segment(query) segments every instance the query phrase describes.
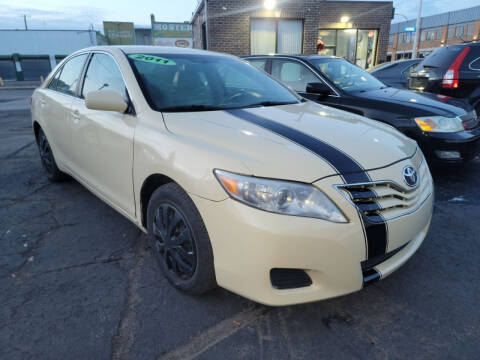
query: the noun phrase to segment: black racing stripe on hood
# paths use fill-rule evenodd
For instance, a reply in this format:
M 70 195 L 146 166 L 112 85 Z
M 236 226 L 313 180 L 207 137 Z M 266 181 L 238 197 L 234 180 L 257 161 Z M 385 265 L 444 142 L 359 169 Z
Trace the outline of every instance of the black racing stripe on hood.
M 295 129 L 277 122 L 241 109 L 233 109 L 231 110 L 225 110 L 230 114 L 248 122 L 271 131 L 293 142 L 315 154 L 331 165 L 344 180 L 347 184 L 371 182 L 371 180 L 365 170 L 353 159 L 337 148 L 314 137 Z M 385 253 L 387 248 L 387 230 L 386 223 L 380 215 L 375 223 L 370 222 L 359 210 L 359 216 L 364 226 L 367 246 L 367 259 Z
M 269 130 L 297 144 L 314 153 L 330 164 L 344 179 L 348 183 L 356 183 L 369 182 L 370 178 L 363 168 L 354 160 L 346 154 L 337 148 L 314 137 L 295 129 L 277 122 L 241 109 L 226 110 L 229 113 L 244 120 Z

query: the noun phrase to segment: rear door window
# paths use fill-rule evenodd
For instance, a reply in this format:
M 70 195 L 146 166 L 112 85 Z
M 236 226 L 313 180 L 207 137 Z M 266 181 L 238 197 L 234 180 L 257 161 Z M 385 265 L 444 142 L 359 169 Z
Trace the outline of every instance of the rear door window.
M 317 75 L 311 71 L 308 67 L 299 62 L 291 60 L 277 59 L 272 59 L 272 69 L 271 73 L 274 77 L 282 82 L 294 90 L 298 92 L 306 92 L 306 87 L 308 83 L 321 82 Z
M 268 59 L 248 59 L 247 62 L 256 67 L 260 69 L 265 71 L 265 67 L 267 60 Z
M 469 66 L 470 70 L 476 71 L 480 71 L 480 57 L 477 58 L 470 62 Z
M 85 61 L 87 57 L 87 54 L 82 54 L 72 58 L 65 63 L 63 67 L 62 71 L 56 85 L 56 90 L 69 95 L 75 96 L 77 87 Z
M 56 90 L 57 86 L 58 80 L 60 76 L 62 69 L 59 69 L 52 80 L 50 82 L 48 86 L 49 89 Z
M 85 97 L 89 92 L 94 91 L 113 90 L 126 98 L 126 90 L 122 75 L 116 63 L 111 56 L 101 53 L 95 53 L 91 60 L 86 73 L 82 93 L 82 97 Z
M 402 71 L 402 77 L 407 78 L 412 72 L 416 71 L 418 64 L 414 63 L 409 65 Z

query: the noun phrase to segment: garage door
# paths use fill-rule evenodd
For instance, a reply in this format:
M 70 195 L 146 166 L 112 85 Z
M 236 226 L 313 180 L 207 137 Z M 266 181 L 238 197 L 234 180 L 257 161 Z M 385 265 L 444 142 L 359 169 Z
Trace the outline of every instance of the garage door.
M 5 80 L 16 80 L 16 73 L 14 61 L 11 59 L 0 59 L 0 77 Z
M 50 72 L 51 68 L 50 62 L 48 58 L 20 58 L 20 60 L 24 76 L 24 80 L 40 80 L 40 76 L 46 77 Z

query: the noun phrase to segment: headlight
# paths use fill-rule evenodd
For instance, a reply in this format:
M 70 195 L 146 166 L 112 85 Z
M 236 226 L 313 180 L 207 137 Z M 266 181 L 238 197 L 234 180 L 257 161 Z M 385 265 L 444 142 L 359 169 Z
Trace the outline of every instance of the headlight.
M 427 117 L 420 117 L 414 119 L 416 123 L 423 131 L 430 132 L 458 132 L 464 130 L 461 119 L 456 117 L 454 118 L 448 118 L 441 116 L 429 116 Z
M 231 197 L 247 205 L 263 210 L 275 213 L 307 217 L 317 218 L 340 223 L 346 223 L 348 221 L 343 214 L 333 202 L 323 193 L 312 185 L 300 183 L 269 179 L 246 176 L 235 174 L 220 170 L 215 170 L 214 172 L 221 185 Z

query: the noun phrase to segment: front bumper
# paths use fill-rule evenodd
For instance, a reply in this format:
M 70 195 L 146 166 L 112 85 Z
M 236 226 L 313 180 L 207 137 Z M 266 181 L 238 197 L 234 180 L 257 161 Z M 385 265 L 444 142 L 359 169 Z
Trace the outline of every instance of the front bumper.
M 339 224 L 317 219 L 282 215 L 269 213 L 246 206 L 232 199 L 216 202 L 192 195 L 194 201 L 206 225 L 212 245 L 217 282 L 220 286 L 260 303 L 276 306 L 308 302 L 339 296 L 360 290 L 364 285 L 364 275 L 361 264 L 366 258 L 366 250 L 365 239 L 360 218 L 356 209 L 334 186 L 340 181 L 339 177 L 330 177 L 315 183 L 333 199 L 349 219 L 349 223 Z M 387 276 L 398 268 L 413 255 L 425 238 L 429 227 L 433 206 L 433 193 L 414 212 L 388 221 L 389 239 L 388 252 L 403 246 L 395 255 L 374 267 L 381 277 Z M 279 289 L 272 286 L 271 269 L 301 269 L 307 273 L 311 280 L 311 285 L 292 289 Z M 395 168 L 404 166 L 404 163 L 398 163 Z
M 445 163 L 461 163 L 470 160 L 480 153 L 480 125 L 470 130 L 466 130 L 456 133 L 423 133 L 419 136 L 415 137 L 426 156 L 433 161 Z M 449 152 L 452 156 L 448 156 Z

